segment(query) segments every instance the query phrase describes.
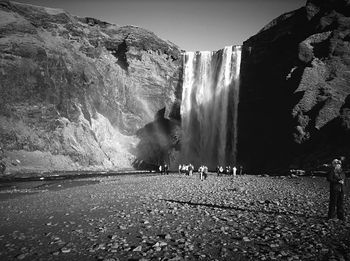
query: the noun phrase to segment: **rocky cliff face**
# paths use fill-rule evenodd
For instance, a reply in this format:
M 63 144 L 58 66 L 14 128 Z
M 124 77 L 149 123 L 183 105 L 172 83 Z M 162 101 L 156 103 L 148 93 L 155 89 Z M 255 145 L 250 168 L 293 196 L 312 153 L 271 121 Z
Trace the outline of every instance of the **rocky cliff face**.
M 166 118 L 179 119 L 179 108 L 178 101 L 181 84 L 181 51 L 173 44 L 158 37 L 151 32 L 138 27 L 114 25 L 91 18 L 81 18 L 75 17 L 62 10 L 34 6 L 5 1 L 0 2 L 0 145 L 4 148 L 8 171 L 24 170 L 33 171 L 96 169 L 126 169 L 134 167 L 133 163 L 143 161 L 138 151 L 140 139 L 136 134 L 138 130 L 153 121 L 157 112 L 163 109 Z
M 239 116 L 239 138 L 238 145 L 239 161 L 249 169 L 259 171 L 289 167 L 308 167 L 315 166 L 340 155 L 350 157 L 350 14 L 350 1 L 342 0 L 333 0 L 313 1 L 309 0 L 304 8 L 280 16 L 265 27 L 256 35 L 244 42 L 242 58 Z

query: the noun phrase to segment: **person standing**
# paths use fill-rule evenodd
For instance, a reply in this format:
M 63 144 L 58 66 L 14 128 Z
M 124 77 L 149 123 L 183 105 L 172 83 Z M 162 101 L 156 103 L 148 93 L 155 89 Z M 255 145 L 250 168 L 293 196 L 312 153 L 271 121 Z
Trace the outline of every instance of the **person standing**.
M 330 195 L 329 202 L 328 219 L 332 219 L 336 217 L 341 220 L 345 221 L 344 203 L 344 199 L 346 178 L 345 174 L 342 169 L 342 162 L 335 158 L 332 162 L 332 168 L 329 172 L 327 178 L 330 184 Z
M 167 176 L 169 173 L 169 168 L 167 164 L 165 164 L 164 167 L 164 171 Z
M 239 175 L 243 175 L 243 166 L 240 166 L 239 169 Z
M 237 169 L 235 165 L 232 170 L 233 170 L 233 177 L 235 178 L 237 173 Z
M 206 166 L 202 166 L 202 171 L 203 179 L 206 180 L 208 175 L 208 167 Z
M 203 181 L 204 179 L 203 172 L 204 168 L 203 170 L 204 166 L 200 166 L 198 170 L 198 171 L 200 175 L 200 180 Z
M 224 170 L 225 169 L 221 166 L 219 167 L 218 176 L 219 176 L 223 174 Z
M 194 166 L 190 163 L 188 165 L 188 172 L 189 174 L 187 175 L 192 176 L 193 174 Z
M 341 156 L 340 159 L 340 160 L 342 164 L 342 169 L 345 170 L 347 169 L 346 157 L 345 156 Z

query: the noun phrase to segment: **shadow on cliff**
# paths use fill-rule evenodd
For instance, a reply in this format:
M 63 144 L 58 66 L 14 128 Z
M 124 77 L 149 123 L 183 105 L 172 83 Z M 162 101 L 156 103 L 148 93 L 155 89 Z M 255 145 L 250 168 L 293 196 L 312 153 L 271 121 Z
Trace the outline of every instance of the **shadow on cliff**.
M 147 124 L 142 128 L 138 130 L 136 134 L 140 140 L 140 141 L 136 148 L 136 158 L 133 163 L 133 168 L 141 170 L 157 170 L 159 165 L 166 164 L 170 165 L 171 159 L 171 152 L 174 150 L 179 150 L 179 137 L 181 130 L 180 123 L 177 121 L 168 119 L 164 117 L 165 113 L 165 107 L 155 114 L 155 120 Z
M 288 166 L 293 153 L 291 149 L 294 142 L 290 130 L 294 130 L 295 122 L 290 112 L 302 97 L 301 93 L 294 93 L 298 87 L 302 78 L 306 65 L 300 63 L 295 67 L 297 59 L 296 54 L 298 48 L 284 48 L 283 43 L 279 46 L 275 44 L 266 49 L 264 54 L 244 48 L 242 54 L 240 97 L 238 112 L 238 142 L 237 146 L 238 154 L 238 161 L 243 165 L 245 170 L 251 173 L 258 173 L 264 171 L 280 171 Z M 285 36 L 281 41 L 287 43 L 293 41 L 289 36 Z M 269 57 L 269 59 L 261 60 L 262 55 Z M 282 61 L 279 56 L 288 57 Z M 286 81 L 286 75 L 290 78 Z M 296 68 L 291 72 L 293 67 Z
M 335 157 L 345 156 L 346 159 L 343 167 L 347 169 L 350 167 L 349 163 L 350 155 L 348 146 L 350 143 L 350 95 L 348 95 L 343 106 L 340 110 L 340 116 L 327 123 L 326 125 L 322 127 L 322 131 L 315 129 L 309 130 L 313 138 L 299 147 L 302 152 L 294 155 L 294 164 L 300 166 L 306 170 L 310 169 L 311 170 L 316 167 L 331 162 Z
M 312 14 L 312 9 L 304 7 L 292 12 L 283 15 L 274 20 L 256 35 L 244 42 L 242 56 L 240 97 L 238 127 L 239 125 L 238 144 L 238 160 L 244 165 L 246 170 L 257 174 L 267 171 L 283 172 L 293 165 L 300 167 L 310 165 L 308 161 L 315 161 L 319 154 L 320 161 L 345 149 L 340 143 L 337 136 L 348 139 L 345 134 L 346 130 L 342 127 L 340 118 L 331 121 L 320 129 L 310 129 L 311 138 L 300 141 L 294 135 L 298 126 L 303 126 L 303 120 L 308 117 L 313 121 L 323 106 L 320 98 L 317 102 L 319 104 L 305 114 L 301 108 L 302 116 L 293 116 L 294 107 L 299 105 L 305 91 L 310 93 L 315 88 L 322 89 L 318 82 L 321 78 L 319 71 L 313 75 L 304 75 L 306 68 L 309 72 L 311 66 L 315 72 L 317 66 L 311 62 L 323 61 L 329 58 L 334 47 L 329 39 L 326 31 L 333 31 L 339 27 L 334 15 L 327 13 L 332 8 L 323 6 L 317 14 Z M 302 83 L 301 91 L 295 92 Z M 331 77 L 324 81 L 332 81 Z M 331 1 L 322 1 L 323 4 Z M 313 1 L 308 1 L 309 6 Z M 314 122 L 310 122 L 314 128 Z

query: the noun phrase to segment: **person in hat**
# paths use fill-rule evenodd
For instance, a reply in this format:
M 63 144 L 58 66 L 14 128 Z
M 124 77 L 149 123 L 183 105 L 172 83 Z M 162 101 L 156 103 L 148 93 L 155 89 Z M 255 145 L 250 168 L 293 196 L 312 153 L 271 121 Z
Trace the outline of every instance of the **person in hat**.
M 331 219 L 335 218 L 337 216 L 338 219 L 345 221 L 344 202 L 344 194 L 346 178 L 345 174 L 342 169 L 342 162 L 338 159 L 334 159 L 332 162 L 332 168 L 329 172 L 327 178 L 330 184 L 330 194 L 329 203 L 328 218 Z

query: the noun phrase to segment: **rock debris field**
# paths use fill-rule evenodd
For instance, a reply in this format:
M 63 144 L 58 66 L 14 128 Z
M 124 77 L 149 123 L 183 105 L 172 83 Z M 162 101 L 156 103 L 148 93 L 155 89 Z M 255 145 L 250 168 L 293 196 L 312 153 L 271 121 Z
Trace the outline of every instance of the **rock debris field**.
M 297 178 L 258 176 L 245 175 L 234 178 L 228 176 L 218 177 L 212 173 L 206 181 L 200 181 L 198 175 L 189 176 L 171 174 L 166 176 L 153 175 L 100 177 L 74 181 L 83 183 L 75 186 L 72 181 L 58 181 L 45 183 L 29 189 L 19 188 L 10 188 L 1 191 L 0 210 L 0 260 L 103 260 L 107 261 L 120 260 L 202 260 L 350 260 L 350 223 L 326 219 L 328 200 L 328 184 L 324 177 L 301 177 Z M 345 206 L 348 213 L 350 212 L 349 198 Z

